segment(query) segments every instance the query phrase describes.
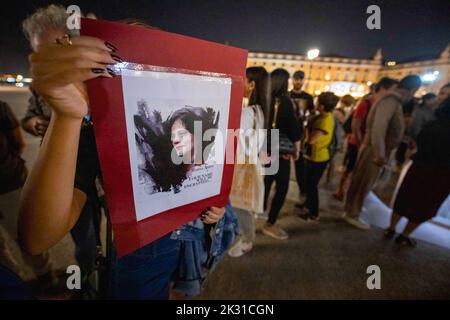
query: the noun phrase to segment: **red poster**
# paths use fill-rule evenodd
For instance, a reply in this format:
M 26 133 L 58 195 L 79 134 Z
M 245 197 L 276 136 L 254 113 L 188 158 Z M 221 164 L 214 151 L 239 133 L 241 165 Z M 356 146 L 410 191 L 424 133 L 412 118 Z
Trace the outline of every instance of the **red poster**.
M 229 150 L 235 150 L 234 143 L 225 129 L 239 129 L 247 54 L 245 50 L 153 29 L 98 20 L 81 19 L 81 34 L 101 38 L 117 47 L 117 53 L 125 62 L 114 66 L 115 70 L 119 70 L 119 75 L 113 78 L 98 78 L 88 82 L 88 94 L 107 201 L 114 233 L 114 239 L 119 256 L 125 255 L 163 236 L 198 217 L 209 206 L 226 206 L 232 181 L 233 164 L 224 164 Z M 189 124 L 187 119 L 200 119 L 204 129 L 223 132 L 222 141 L 215 137 L 214 143 L 198 148 L 197 140 L 189 139 Z M 203 150 L 204 159 L 199 164 L 180 171 L 179 167 L 168 163 L 169 156 L 177 158 L 196 154 L 195 150 Z M 208 156 L 213 154 L 222 161 L 220 165 L 209 161 Z

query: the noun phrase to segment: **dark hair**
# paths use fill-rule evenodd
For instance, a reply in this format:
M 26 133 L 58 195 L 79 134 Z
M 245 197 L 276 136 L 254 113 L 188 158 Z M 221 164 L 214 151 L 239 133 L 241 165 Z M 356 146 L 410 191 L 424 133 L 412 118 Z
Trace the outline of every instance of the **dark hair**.
M 422 85 L 422 81 L 420 77 L 416 75 L 409 75 L 400 80 L 399 84 L 399 88 L 402 89 L 410 90 L 414 90 L 418 89 Z
M 288 92 L 288 82 L 290 77 L 289 73 L 285 69 L 279 68 L 271 72 L 270 77 L 271 98 L 280 98 L 278 97 L 286 96 Z
M 424 105 L 426 101 L 431 100 L 437 97 L 436 94 L 432 93 L 428 93 L 424 95 L 423 95 L 421 99 L 421 105 Z
M 249 101 L 249 105 L 259 105 L 266 116 L 267 112 L 267 108 L 268 102 L 267 104 L 268 82 L 268 73 L 264 67 L 250 67 L 246 69 L 246 78 L 250 81 L 255 81 L 255 90 L 253 90 L 252 94 Z
M 300 70 L 297 71 L 293 74 L 293 78 L 296 79 L 303 79 L 305 78 L 305 74 L 304 71 Z
M 152 178 L 154 191 L 165 192 L 172 189 L 178 193 L 183 182 L 187 177 L 187 172 L 190 170 L 191 164 L 176 164 L 172 162 L 171 155 L 173 147 L 171 139 L 171 129 L 175 121 L 180 120 L 190 133 L 194 134 L 194 121 L 202 121 L 202 134 L 209 129 L 217 129 L 219 117 L 219 113 L 210 108 L 205 108 L 186 106 L 176 111 L 169 116 L 164 122 L 159 111 L 148 112 L 146 101 L 140 101 L 138 104 L 138 114 L 134 115 L 134 121 L 136 130 L 135 137 L 138 148 L 146 150 L 151 150 L 151 152 L 145 152 L 145 167 L 141 169 Z M 210 141 L 202 142 L 202 150 L 195 150 L 197 155 L 201 152 L 201 157 L 206 147 L 214 141 L 214 136 Z
M 400 83 L 396 80 L 388 77 L 383 77 L 377 82 L 374 89 L 376 93 L 382 88 L 386 90 L 390 89 L 392 86 L 397 85 Z
M 322 92 L 318 97 L 318 101 L 319 105 L 323 105 L 324 107 L 325 112 L 330 112 L 334 109 L 337 104 L 339 100 L 339 97 L 337 96 L 332 92 Z
M 434 113 L 437 119 L 441 119 L 445 120 L 450 121 L 450 98 L 447 98 L 441 103 Z
M 168 118 L 165 125 L 166 133 L 170 138 L 171 134 L 171 129 L 176 120 L 180 120 L 183 124 L 187 131 L 194 135 L 194 125 L 195 121 L 201 121 L 202 125 L 202 136 L 207 130 L 212 129 L 217 129 L 220 113 L 216 113 L 213 108 L 204 108 L 198 107 L 186 106 L 178 110 L 171 114 Z M 214 135 L 210 141 L 202 141 L 202 150 L 195 150 L 195 157 L 199 156 L 203 158 L 203 153 L 206 147 L 214 141 Z
M 441 90 L 445 88 L 446 88 L 450 87 L 450 82 L 441 87 Z
M 348 94 L 347 94 L 343 96 L 342 96 L 340 100 L 342 105 L 346 106 L 350 106 L 354 104 L 355 102 L 355 98 L 352 96 Z

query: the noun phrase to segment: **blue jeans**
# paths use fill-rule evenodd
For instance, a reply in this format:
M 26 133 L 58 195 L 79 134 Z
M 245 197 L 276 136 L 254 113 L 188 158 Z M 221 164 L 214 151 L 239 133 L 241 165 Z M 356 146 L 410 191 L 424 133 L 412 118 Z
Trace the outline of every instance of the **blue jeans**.
M 112 299 L 165 300 L 169 299 L 170 289 L 170 285 L 178 265 L 180 253 L 180 241 L 171 239 L 169 234 L 121 258 L 117 258 L 113 250 L 111 266 L 110 295 Z

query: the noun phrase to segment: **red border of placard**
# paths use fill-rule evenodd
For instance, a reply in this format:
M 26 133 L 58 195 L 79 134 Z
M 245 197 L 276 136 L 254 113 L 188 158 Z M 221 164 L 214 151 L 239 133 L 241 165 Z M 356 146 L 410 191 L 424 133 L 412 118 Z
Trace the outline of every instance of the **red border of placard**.
M 121 76 L 111 78 L 99 78 L 89 81 L 87 85 L 93 122 L 107 202 L 113 227 L 115 244 L 119 256 L 125 255 L 163 236 L 198 217 L 201 211 L 210 206 L 223 206 L 227 203 L 233 175 L 233 165 L 227 163 L 224 167 L 221 191 L 219 195 L 161 213 L 141 221 L 136 221 L 128 147 Z M 245 50 L 158 30 L 112 22 L 99 20 L 81 19 L 81 35 L 97 37 L 112 44 L 117 48 L 116 54 L 128 62 L 163 67 L 224 74 L 229 75 L 232 79 L 228 129 L 239 129 L 247 54 Z M 230 139 L 227 143 L 233 143 Z

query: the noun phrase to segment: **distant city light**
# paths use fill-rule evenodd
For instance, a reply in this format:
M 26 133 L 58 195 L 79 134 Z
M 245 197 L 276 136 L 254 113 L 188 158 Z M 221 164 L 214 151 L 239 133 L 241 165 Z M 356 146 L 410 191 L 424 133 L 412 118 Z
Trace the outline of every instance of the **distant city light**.
M 427 82 L 432 82 L 436 80 L 439 73 L 440 72 L 434 71 L 436 72 L 424 74 L 421 78 L 422 78 L 422 81 Z
M 16 76 L 16 80 L 17 82 L 21 82 L 23 78 L 23 76 L 19 74 L 19 75 Z
M 396 61 L 388 61 L 387 64 L 387 66 L 391 66 L 391 67 L 396 65 Z
M 27 83 L 31 83 L 32 82 L 32 78 L 23 78 L 22 82 Z
M 10 77 L 9 77 L 5 80 L 8 82 L 12 83 L 16 82 L 16 78 Z
M 17 83 L 15 84 L 16 86 L 17 87 L 23 87 L 24 85 L 24 84 L 20 82 L 21 83 Z
M 312 60 L 318 57 L 320 52 L 320 50 L 315 48 L 316 49 L 312 49 L 307 52 L 307 56 L 309 60 Z

